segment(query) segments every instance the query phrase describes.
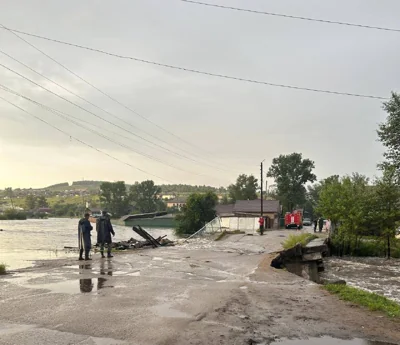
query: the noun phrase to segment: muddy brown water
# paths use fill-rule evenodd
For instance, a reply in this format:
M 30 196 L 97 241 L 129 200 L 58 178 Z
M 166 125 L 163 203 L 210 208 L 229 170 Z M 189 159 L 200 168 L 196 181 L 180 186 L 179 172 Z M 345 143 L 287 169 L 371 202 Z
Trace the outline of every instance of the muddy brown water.
M 50 218 L 48 219 L 8 220 L 0 220 L 0 229 L 4 229 L 0 233 L 0 262 L 7 265 L 8 270 L 12 270 L 32 266 L 32 262 L 36 260 L 64 258 L 69 257 L 75 257 L 77 253 L 64 250 L 64 247 L 78 247 L 77 229 L 78 219 L 58 218 Z M 114 225 L 116 235 L 113 239 L 114 242 L 129 240 L 131 237 L 142 240 L 130 227 Z M 175 239 L 173 229 L 165 228 L 148 228 L 148 232 L 155 237 L 167 235 L 170 240 Z M 96 240 L 96 230 L 92 231 L 92 243 L 95 244 Z
M 324 259 L 325 271 L 321 276 L 327 279 L 344 279 L 348 285 L 360 288 L 367 291 L 377 293 L 400 303 L 400 259 L 390 259 L 366 257 L 367 258 L 343 258 L 331 257 Z
M 362 339 L 358 339 L 344 340 L 325 336 L 318 338 L 311 338 L 304 340 L 295 339 L 291 340 L 280 340 L 272 343 L 269 345 L 395 345 L 389 343 L 373 341 Z

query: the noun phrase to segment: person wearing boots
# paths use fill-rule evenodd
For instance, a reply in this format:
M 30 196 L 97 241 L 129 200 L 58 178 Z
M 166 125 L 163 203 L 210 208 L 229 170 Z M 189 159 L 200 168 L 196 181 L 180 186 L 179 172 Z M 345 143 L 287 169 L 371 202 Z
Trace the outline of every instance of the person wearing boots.
M 79 260 L 91 260 L 89 256 L 89 255 L 91 248 L 91 235 L 90 233 L 93 228 L 90 223 L 89 218 L 90 214 L 86 213 L 83 218 L 79 221 L 78 226 L 78 231 L 79 253 Z M 83 258 L 83 252 L 85 252 L 85 258 Z
M 111 235 L 115 237 L 115 233 L 112 226 L 110 218 L 107 213 L 107 211 L 102 211 L 102 216 L 100 216 L 97 220 L 96 224 L 97 238 L 97 242 L 100 246 L 101 257 L 105 259 L 104 252 L 104 247 L 106 243 L 107 245 L 107 257 L 111 258 L 112 257 L 111 252 L 112 240 Z

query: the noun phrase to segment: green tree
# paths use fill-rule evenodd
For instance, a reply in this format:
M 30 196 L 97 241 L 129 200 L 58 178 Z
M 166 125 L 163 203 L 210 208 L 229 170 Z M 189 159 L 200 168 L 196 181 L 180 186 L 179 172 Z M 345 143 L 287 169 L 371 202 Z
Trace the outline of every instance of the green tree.
M 32 194 L 28 194 L 25 200 L 25 206 L 27 210 L 31 210 L 35 209 L 37 200 L 36 196 Z
M 375 182 L 375 187 L 371 196 L 368 200 L 369 201 L 370 209 L 368 220 L 374 228 L 378 229 L 378 234 L 383 238 L 386 243 L 386 254 L 389 259 L 391 255 L 391 244 L 395 237 L 397 227 L 400 220 L 400 188 L 397 182 L 396 170 L 394 166 L 390 166 L 385 169 L 382 177 Z
M 308 186 L 307 185 L 306 200 L 306 204 L 305 208 L 312 214 L 314 218 L 318 215 L 316 211 L 316 208 L 319 202 L 319 199 L 320 195 L 324 182 L 325 181 L 320 181 Z
M 40 208 L 47 208 L 49 205 L 47 200 L 45 196 L 42 195 L 37 198 L 36 206 Z
M 233 203 L 237 200 L 252 200 L 257 199 L 258 180 L 252 175 L 246 176 L 248 175 L 242 174 L 238 176 L 235 184 L 231 184 L 228 188 L 228 193 L 231 200 Z
M 315 167 L 314 162 L 308 159 L 303 159 L 301 153 L 293 153 L 288 155 L 281 155 L 278 157 L 273 159 L 272 164 L 268 171 L 267 176 L 274 178 L 277 188 L 277 193 L 281 202 L 286 206 L 288 211 L 292 211 L 294 207 L 303 205 L 306 200 L 306 191 L 305 184 L 308 182 L 312 182 L 316 181 L 316 177 L 312 171 Z
M 127 213 L 129 208 L 129 198 L 128 198 L 126 186 L 124 181 L 113 182 L 103 182 L 100 187 L 100 200 L 103 208 L 106 208 L 108 212 L 112 213 L 114 217 L 119 217 Z
M 347 176 L 340 178 L 336 175 L 328 178 L 323 181 L 317 208 L 317 212 L 325 218 L 330 218 L 334 229 L 334 240 L 337 245 L 340 254 L 356 254 L 359 249 L 362 237 L 368 234 L 368 223 L 369 225 L 368 215 L 371 208 L 369 205 L 371 198 L 372 190 L 368 180 L 364 175 L 354 174 L 351 176 Z
M 316 206 L 316 211 L 318 214 L 331 219 L 331 222 L 336 226 L 340 220 L 343 211 L 343 207 L 340 203 L 343 186 L 338 175 L 334 175 L 324 180 L 321 184 L 322 185 L 319 193 L 318 202 Z
M 189 196 L 187 200 L 186 204 L 182 209 L 182 211 L 176 218 L 178 222 L 178 225 L 175 231 L 177 235 L 192 234 L 201 229 L 206 223 L 211 221 L 216 217 L 216 213 L 215 208 L 218 202 L 218 198 L 216 194 L 212 192 L 207 192 L 206 194 L 194 193 Z
M 384 154 L 385 159 L 386 157 L 386 162 L 381 165 L 382 169 L 383 168 L 388 165 L 392 165 L 395 167 L 396 171 L 397 178 L 399 178 L 400 166 L 400 94 L 392 93 L 391 99 L 388 101 L 383 103 L 383 108 L 388 114 L 386 121 L 380 124 L 377 133 L 378 133 L 379 141 L 385 146 L 387 150 Z
M 9 198 L 9 199 L 11 203 L 13 209 L 14 207 L 14 203 L 13 201 L 14 195 L 13 191 L 11 187 L 7 187 L 9 188 L 5 188 L 5 196 Z
M 220 201 L 221 204 L 226 205 L 230 204 L 230 201 L 227 195 L 225 194 Z
M 148 180 L 140 183 L 136 182 L 135 184 L 130 187 L 130 200 L 135 202 L 135 207 L 139 212 L 143 213 L 147 213 L 154 212 L 158 210 L 163 209 L 164 204 L 160 198 L 161 190 L 160 186 L 156 186 L 152 180 Z

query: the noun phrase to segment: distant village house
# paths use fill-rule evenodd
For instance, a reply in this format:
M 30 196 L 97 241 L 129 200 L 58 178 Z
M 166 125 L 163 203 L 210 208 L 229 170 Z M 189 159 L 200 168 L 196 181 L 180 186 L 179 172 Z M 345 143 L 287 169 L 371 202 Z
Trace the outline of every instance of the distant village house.
M 255 200 L 237 200 L 235 204 L 223 205 L 217 205 L 216 212 L 221 219 L 223 227 L 230 228 L 244 229 L 245 228 L 257 228 L 258 220 L 261 214 L 261 202 L 260 198 Z M 263 200 L 263 217 L 266 219 L 265 224 L 266 228 L 278 228 L 278 224 L 280 211 L 280 205 L 278 200 Z
M 176 209 L 181 210 L 184 205 L 185 207 L 186 203 L 186 198 L 180 197 L 178 198 L 177 198 L 170 200 L 167 201 L 167 207 L 170 208 L 178 208 Z

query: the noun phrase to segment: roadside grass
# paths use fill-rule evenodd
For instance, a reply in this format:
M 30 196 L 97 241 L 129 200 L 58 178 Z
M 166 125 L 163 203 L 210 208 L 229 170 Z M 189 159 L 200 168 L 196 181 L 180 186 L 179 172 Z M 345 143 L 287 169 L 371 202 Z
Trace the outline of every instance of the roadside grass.
M 308 233 L 302 233 L 300 234 L 290 234 L 287 239 L 285 239 L 282 243 L 284 249 L 288 249 L 293 247 L 300 243 L 303 246 L 307 245 L 309 242 L 319 237 L 315 235 Z
M 5 275 L 6 273 L 6 265 L 4 264 L 0 264 L 0 275 Z
M 383 312 L 390 317 L 400 318 L 400 304 L 390 300 L 383 296 L 378 295 L 374 293 L 369 292 L 345 285 L 328 284 L 321 287 L 333 294 L 337 295 L 340 299 L 354 303 L 365 307 L 372 311 L 378 311 Z

